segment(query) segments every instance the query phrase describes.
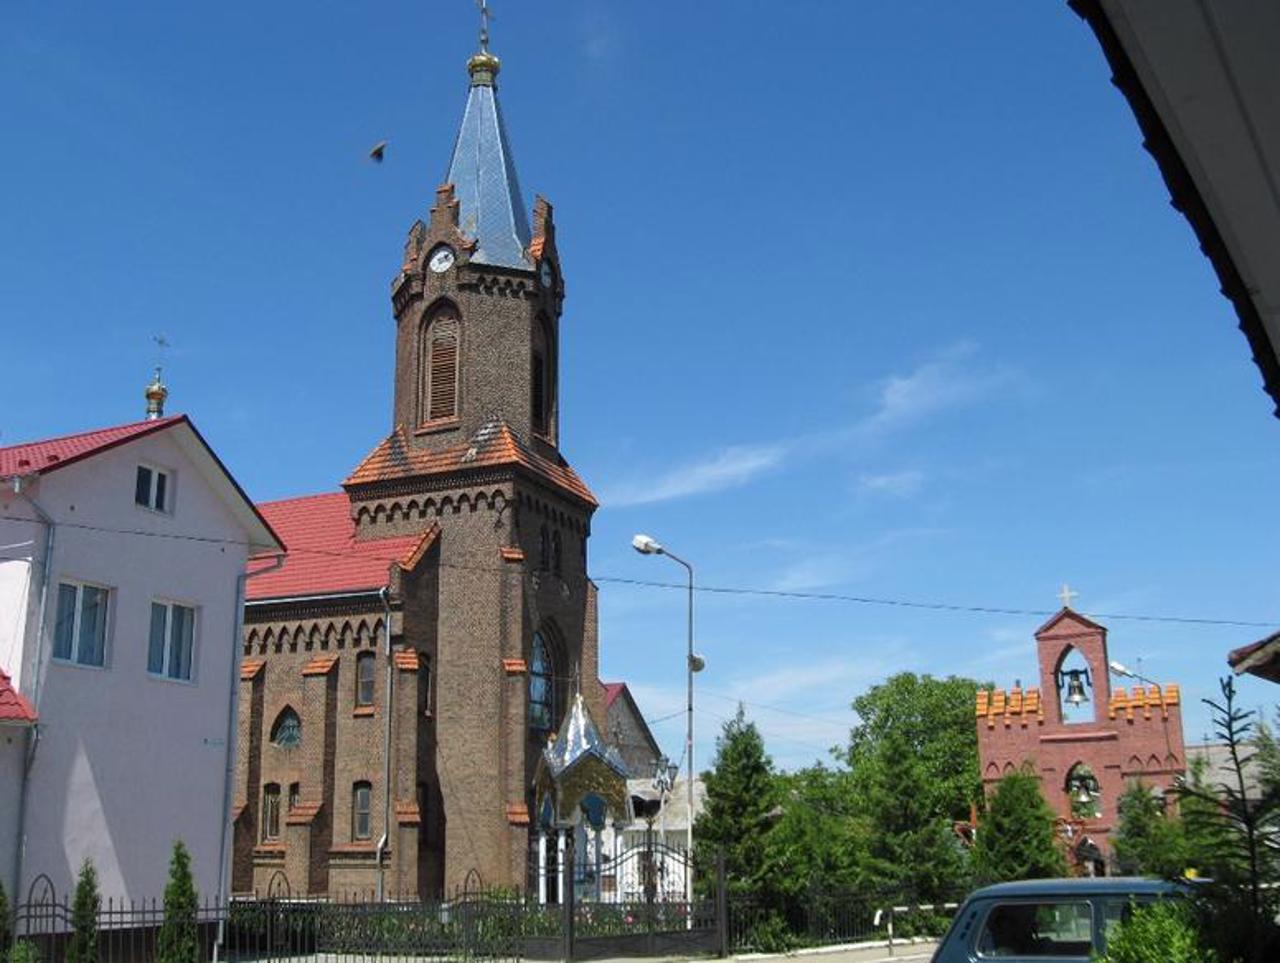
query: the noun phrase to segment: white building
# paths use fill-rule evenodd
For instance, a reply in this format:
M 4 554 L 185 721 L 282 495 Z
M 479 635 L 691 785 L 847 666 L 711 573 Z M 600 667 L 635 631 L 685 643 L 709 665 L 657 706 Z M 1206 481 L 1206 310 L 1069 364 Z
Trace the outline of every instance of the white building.
M 601 870 L 601 897 L 607 901 L 636 902 L 645 900 L 645 879 L 652 880 L 656 899 L 660 901 L 680 901 L 685 899 L 687 862 L 685 858 L 688 826 L 687 777 L 681 776 L 668 790 L 655 789 L 654 779 L 629 779 L 628 786 L 631 795 L 662 800 L 657 814 L 651 821 L 639 817 L 625 825 L 608 825 L 601 832 L 602 865 Z M 694 820 L 705 806 L 705 784 L 699 779 L 694 782 Z
M 0 666 L 37 717 L 35 729 L 0 728 L 0 876 L 19 899 L 38 875 L 48 875 L 58 895 L 69 894 L 84 858 L 95 862 L 104 898 L 158 899 L 163 893 L 172 843 L 181 838 L 191 852 L 198 890 L 212 896 L 219 886 L 229 775 L 231 771 L 244 566 L 249 555 L 283 550 L 276 536 L 186 416 L 176 416 L 0 449 Z

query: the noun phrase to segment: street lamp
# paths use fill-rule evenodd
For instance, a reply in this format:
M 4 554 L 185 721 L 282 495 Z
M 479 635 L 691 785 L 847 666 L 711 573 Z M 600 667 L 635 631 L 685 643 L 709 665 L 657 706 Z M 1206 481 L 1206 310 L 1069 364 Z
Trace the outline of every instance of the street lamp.
M 1144 683 L 1158 687 L 1159 684 L 1137 672 L 1132 671 L 1122 664 L 1116 661 L 1111 661 L 1109 664 L 1110 671 L 1114 674 L 1119 676 L 1131 678 Z
M 637 534 L 632 539 L 632 547 L 643 555 L 664 555 L 685 568 L 688 580 L 687 613 L 687 709 L 686 742 L 687 776 L 686 797 L 687 809 L 685 890 L 687 903 L 693 904 L 692 862 L 694 803 L 694 699 L 693 676 L 705 668 L 705 660 L 694 653 L 694 572 L 691 564 L 672 553 L 649 535 Z

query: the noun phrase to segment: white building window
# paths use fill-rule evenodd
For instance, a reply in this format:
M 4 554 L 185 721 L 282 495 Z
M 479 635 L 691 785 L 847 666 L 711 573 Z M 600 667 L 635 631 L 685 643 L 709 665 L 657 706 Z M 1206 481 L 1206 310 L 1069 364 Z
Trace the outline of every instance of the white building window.
M 170 472 L 151 466 L 139 465 L 137 469 L 135 491 L 135 502 L 140 506 L 165 513 L 171 511 L 172 497 L 172 480 Z
M 103 587 L 80 583 L 61 582 L 59 586 L 54 638 L 53 658 L 83 665 L 105 667 L 107 616 L 109 590 Z
M 148 657 L 148 670 L 151 674 L 179 680 L 191 680 L 192 673 L 195 609 L 177 603 L 153 602 L 151 606 L 151 618 Z

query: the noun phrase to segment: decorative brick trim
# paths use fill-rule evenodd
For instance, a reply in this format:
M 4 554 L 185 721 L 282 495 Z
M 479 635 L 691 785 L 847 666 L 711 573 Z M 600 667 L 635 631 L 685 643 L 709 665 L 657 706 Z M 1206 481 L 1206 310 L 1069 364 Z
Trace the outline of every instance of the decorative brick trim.
M 522 659 L 502 659 L 502 666 L 505 673 L 510 676 L 519 675 L 524 675 L 527 671 L 527 663 Z
M 376 714 L 376 707 L 372 705 L 359 705 L 354 708 L 352 713 L 353 717 L 374 717 Z
M 419 655 L 416 650 L 409 649 L 407 650 L 400 650 L 393 653 L 393 661 L 396 668 L 402 671 L 409 672 L 417 672 L 420 667 Z
M 265 663 L 265 659 L 245 659 L 241 665 L 240 677 L 241 681 L 250 681 L 257 677 L 259 673 L 263 670 Z
M 357 842 L 331 845 L 329 852 L 333 855 L 344 856 L 359 856 L 366 855 L 373 857 L 376 853 L 376 844 L 372 841 L 361 841 Z
M 500 555 L 503 560 L 509 562 L 520 562 L 524 561 L 525 557 L 523 550 L 517 547 L 502 547 L 500 550 Z
M 322 807 L 320 803 L 296 804 L 287 814 L 285 819 L 286 825 L 306 825 L 311 823 L 318 815 Z
M 976 693 L 975 709 L 977 718 L 985 719 L 987 727 L 991 729 L 995 727 L 997 720 L 1002 721 L 1007 729 L 1016 723 L 1025 728 L 1033 722 L 1038 725 L 1044 725 L 1044 708 L 1039 688 L 1020 689 L 1016 687 L 1008 691 L 1002 689 L 980 690 Z
M 420 811 L 415 801 L 397 801 L 395 804 L 395 814 L 397 822 L 401 825 L 419 825 L 421 821 Z
M 402 570 L 411 571 L 418 565 L 426 554 L 437 541 L 441 532 L 441 527 L 438 522 L 433 522 L 416 545 L 414 549 L 399 565 Z
M 527 804 L 523 803 L 509 803 L 506 808 L 506 814 L 508 823 L 514 826 L 528 826 L 530 823 L 530 816 Z
M 326 656 L 318 656 L 309 661 L 302 669 L 302 676 L 316 676 L 325 675 L 331 671 L 337 664 L 340 658 L 336 655 L 328 655 Z
M 283 843 L 263 843 L 254 847 L 253 852 L 254 858 L 277 859 L 283 859 L 286 853 L 286 849 Z

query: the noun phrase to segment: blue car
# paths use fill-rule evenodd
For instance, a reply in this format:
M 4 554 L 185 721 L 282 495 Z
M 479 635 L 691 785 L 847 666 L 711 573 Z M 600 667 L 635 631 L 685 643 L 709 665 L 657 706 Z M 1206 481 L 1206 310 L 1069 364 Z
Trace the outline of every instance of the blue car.
M 990 959 L 1007 961 L 1088 960 L 1094 952 L 1105 953 L 1108 932 L 1130 914 L 1132 905 L 1185 895 L 1185 887 L 1166 881 L 1143 878 L 1109 877 L 1031 880 L 987 886 L 972 893 L 957 912 L 931 963 L 970 963 Z

